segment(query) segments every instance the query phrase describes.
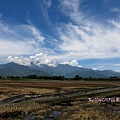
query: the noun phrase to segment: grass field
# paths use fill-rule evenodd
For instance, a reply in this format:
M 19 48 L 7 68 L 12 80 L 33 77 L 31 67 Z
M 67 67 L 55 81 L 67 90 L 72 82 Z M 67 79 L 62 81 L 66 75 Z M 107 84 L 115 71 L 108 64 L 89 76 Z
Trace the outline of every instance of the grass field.
M 116 96 L 120 97 L 120 91 L 114 91 L 112 92 L 108 92 L 100 94 L 94 94 L 90 96 L 85 96 L 81 98 L 77 97 L 75 101 L 71 101 L 70 103 L 66 103 L 62 104 L 61 103 L 57 104 L 50 103 L 42 104 L 42 105 L 36 102 L 21 104 L 19 104 L 19 109 L 14 106 L 10 105 L 6 106 L 0 106 L 1 108 L 0 114 L 1 120 L 7 119 L 12 120 L 16 119 L 16 120 L 20 119 L 20 120 L 24 118 L 32 112 L 35 111 L 34 115 L 32 116 L 35 116 L 35 119 L 41 120 L 46 117 L 47 118 L 53 110 L 54 111 L 58 111 L 62 114 L 56 119 L 65 120 L 119 120 L 120 118 L 120 103 L 112 103 L 108 104 L 104 103 L 101 104 L 97 103 L 92 103 L 88 102 L 87 98 L 90 97 L 112 97 Z M 109 81 L 56 81 L 58 80 L 52 81 L 21 81 L 17 80 L 15 81 L 5 80 L 0 80 L 0 99 L 6 98 L 14 95 L 25 94 L 39 94 L 65 92 L 72 91 L 79 88 L 84 88 L 82 89 L 89 88 L 99 88 L 113 86 L 120 86 L 120 82 L 118 81 L 113 81 L 115 82 Z

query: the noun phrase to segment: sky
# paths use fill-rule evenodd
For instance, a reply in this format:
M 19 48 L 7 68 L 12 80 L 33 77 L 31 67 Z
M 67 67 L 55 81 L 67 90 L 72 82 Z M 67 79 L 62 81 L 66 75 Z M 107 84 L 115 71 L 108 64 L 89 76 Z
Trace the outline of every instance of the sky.
M 114 70 L 120 72 L 120 0 L 0 0 L 0 64 L 9 62 L 13 62 L 24 65 L 28 65 L 32 62 L 36 65 L 40 66 L 43 64 L 50 66 L 55 66 L 58 64 L 68 64 L 74 66 L 82 67 L 87 68 L 91 68 L 95 70 L 103 70 L 107 69 Z

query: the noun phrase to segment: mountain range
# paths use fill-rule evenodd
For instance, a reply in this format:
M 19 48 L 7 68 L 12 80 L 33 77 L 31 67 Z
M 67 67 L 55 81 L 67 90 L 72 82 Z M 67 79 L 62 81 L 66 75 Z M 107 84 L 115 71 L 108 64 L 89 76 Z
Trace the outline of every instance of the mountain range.
M 78 75 L 84 78 L 90 77 L 97 78 L 107 78 L 113 76 L 120 77 L 120 73 L 118 72 L 117 72 L 110 70 L 102 70 L 104 71 L 90 69 L 86 68 L 71 66 L 67 64 L 63 65 L 65 64 L 59 64 L 55 67 L 45 65 L 37 66 L 32 63 L 31 64 L 30 66 L 26 66 L 17 64 L 12 62 L 5 64 L 1 64 L 0 67 L 0 76 L 23 76 L 32 75 L 34 74 L 38 76 L 63 76 L 67 78 L 73 78 L 77 75 Z
M 20 65 L 12 62 L 10 63 L 0 65 L 0 76 L 25 76 L 33 74 L 40 76 L 47 76 L 51 74 L 46 73 L 46 72 L 34 69 L 32 69 L 27 66 Z

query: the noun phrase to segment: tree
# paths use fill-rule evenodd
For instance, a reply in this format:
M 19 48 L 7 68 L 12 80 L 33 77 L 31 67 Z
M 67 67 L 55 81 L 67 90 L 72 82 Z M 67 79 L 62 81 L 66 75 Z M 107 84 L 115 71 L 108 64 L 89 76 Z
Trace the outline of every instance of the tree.
M 81 80 L 83 78 L 78 75 L 76 75 L 75 78 L 75 80 Z
M 2 76 L 0 76 L 0 79 L 2 79 Z
M 37 75 L 33 75 L 35 74 L 31 75 L 28 75 L 27 78 L 32 79 L 37 79 L 38 78 Z

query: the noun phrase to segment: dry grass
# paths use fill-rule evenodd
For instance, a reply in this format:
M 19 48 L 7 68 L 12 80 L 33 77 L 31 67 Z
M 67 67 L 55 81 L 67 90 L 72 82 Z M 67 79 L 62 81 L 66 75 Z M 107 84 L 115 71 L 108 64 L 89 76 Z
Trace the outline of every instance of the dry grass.
M 20 88 L 7 87 L 9 88 L 2 88 L 0 91 L 0 99 L 9 97 L 14 95 L 23 94 L 39 94 L 50 93 L 54 93 L 55 90 L 50 89 L 36 88 L 24 88 L 18 89 Z
M 22 111 L 27 114 L 29 112 L 32 110 L 35 110 L 41 107 L 40 104 L 33 102 L 29 102 L 24 104 L 22 103 L 23 104 L 20 103 L 16 105 L 17 104 L 5 105 L 0 106 L 0 107 L 1 111 L 0 109 L 0 114 L 8 113 L 18 111 Z
M 85 100 L 88 96 L 85 97 L 84 95 L 84 98 L 77 98 L 76 101 L 71 102 L 72 105 L 70 106 L 66 106 L 56 105 L 52 106 L 47 104 L 42 105 L 36 102 L 22 104 L 18 104 L 17 106 L 8 105 L 4 106 L 0 106 L 0 114 L 4 116 L 5 115 L 8 113 L 20 111 L 22 111 L 23 115 L 22 117 L 29 113 L 30 112 L 36 110 L 38 110 L 36 114 L 38 115 L 38 119 L 43 119 L 47 111 L 46 112 L 47 107 L 48 109 L 61 111 L 62 113 L 61 117 L 58 119 L 63 120 L 119 120 L 120 118 L 120 113 L 114 111 L 120 110 L 120 104 L 105 104 L 89 103 Z M 120 86 L 120 82 L 118 81 L 115 82 L 109 81 L 104 82 L 104 81 L 79 81 L 45 81 L 47 82 L 41 81 L 8 81 L 0 80 L 0 98 L 5 98 L 14 95 L 23 94 L 27 94 L 31 93 L 38 94 L 50 93 L 59 92 L 70 91 L 74 89 L 83 88 L 93 88 L 113 86 Z M 94 97 L 100 97 L 115 96 L 120 95 L 120 91 L 114 91 L 114 92 L 98 94 L 99 95 L 94 95 Z M 16 118 L 12 118 L 9 120 L 13 120 Z M 17 120 L 20 118 L 18 116 L 18 118 L 16 117 Z M 2 117 L 1 120 L 3 120 Z
M 79 103 L 79 102 L 73 105 L 74 106 L 67 107 L 67 108 L 62 111 L 64 111 L 62 116 L 61 119 L 62 120 L 66 119 L 67 120 L 119 120 L 120 118 L 120 113 L 116 112 L 112 109 L 114 109 L 114 106 L 112 105 L 103 104 L 93 103 L 89 103 L 85 102 Z
M 110 81 L 112 82 L 106 81 L 107 82 L 102 81 L 98 82 L 100 81 L 61 81 L 63 82 L 59 81 L 48 81 L 44 82 L 38 81 L 16 81 L 18 80 L 14 81 L 0 80 L 0 98 L 5 98 L 13 95 L 22 94 L 34 93 L 37 94 L 50 93 L 64 91 L 68 91 L 72 89 L 81 88 L 96 88 L 101 87 L 116 86 L 120 86 L 120 82 L 118 81 L 114 82 Z
M 21 93 L 26 94 L 32 93 L 39 94 L 50 93 L 54 93 L 55 90 L 49 89 L 35 88 L 23 88 L 21 91 Z

